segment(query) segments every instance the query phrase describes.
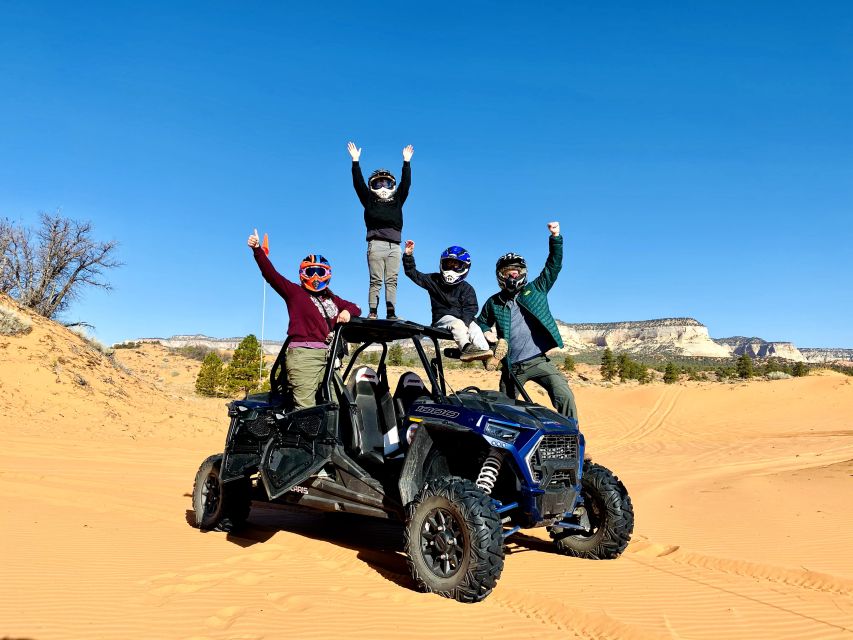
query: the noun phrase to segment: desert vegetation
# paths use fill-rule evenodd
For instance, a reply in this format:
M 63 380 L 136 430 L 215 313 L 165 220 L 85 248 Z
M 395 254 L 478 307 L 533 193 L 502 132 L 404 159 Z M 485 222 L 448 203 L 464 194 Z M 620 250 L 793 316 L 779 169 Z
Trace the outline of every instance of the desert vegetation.
M 37 227 L 32 228 L 17 224 L 7 219 L 0 219 L 0 292 L 7 294 L 24 306 L 47 318 L 55 318 L 64 311 L 88 288 L 110 289 L 111 285 L 105 277 L 106 272 L 121 265 L 115 258 L 117 243 L 113 241 L 100 241 L 95 238 L 92 223 L 68 218 L 58 213 L 53 214 L 41 213 Z

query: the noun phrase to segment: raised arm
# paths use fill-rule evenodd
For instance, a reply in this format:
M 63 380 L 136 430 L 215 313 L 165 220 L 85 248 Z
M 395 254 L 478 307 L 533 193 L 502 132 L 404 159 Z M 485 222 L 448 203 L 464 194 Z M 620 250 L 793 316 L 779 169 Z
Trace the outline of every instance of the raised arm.
M 397 197 L 402 206 L 407 198 L 411 184 L 411 167 L 410 163 L 414 150 L 412 145 L 409 145 L 403 149 L 403 158 L 404 160 L 399 184 L 397 190 Z
M 347 146 L 350 155 L 352 159 L 352 174 L 353 184 L 358 197 L 362 205 L 366 207 L 370 200 L 370 191 L 364 179 L 359 162 L 362 149 L 357 147 L 353 142 L 349 142 Z
M 269 260 L 263 248 L 261 248 L 257 230 L 255 229 L 254 234 L 249 236 L 248 241 L 248 246 L 252 249 L 254 258 L 264 278 L 279 295 L 286 300 L 296 290 L 302 287 L 288 280 L 277 271 Z
M 413 281 L 417 285 L 426 289 L 430 289 L 432 284 L 431 280 L 427 275 L 422 273 L 417 270 L 413 254 L 415 243 L 411 240 L 407 240 L 402 258 L 405 275 Z
M 559 222 L 552 222 L 547 224 L 550 232 L 549 243 L 549 254 L 544 267 L 540 274 L 530 285 L 546 293 L 553 287 L 560 272 L 562 267 L 563 255 L 563 238 L 560 234 L 560 227 Z

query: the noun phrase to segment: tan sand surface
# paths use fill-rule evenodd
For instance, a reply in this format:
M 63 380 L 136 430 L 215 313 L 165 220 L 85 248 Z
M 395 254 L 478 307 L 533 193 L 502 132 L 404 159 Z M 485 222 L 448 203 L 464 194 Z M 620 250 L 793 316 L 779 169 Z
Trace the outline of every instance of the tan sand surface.
M 597 638 L 852 638 L 853 627 L 853 379 L 836 374 L 770 382 L 600 387 L 575 384 L 584 431 L 592 458 L 614 469 L 630 490 L 636 513 L 635 537 L 620 560 L 599 562 L 557 556 L 541 529 L 511 537 L 504 572 L 493 594 L 481 604 L 465 605 L 414 591 L 406 568 L 399 527 L 374 520 L 261 507 L 253 510 L 248 530 L 240 535 L 200 532 L 187 524 L 193 477 L 200 460 L 222 448 L 227 422 L 223 399 L 200 399 L 191 394 L 197 364 L 154 346 L 115 354 L 124 371 L 65 329 L 34 318 L 34 332 L 22 337 L 0 337 L 0 560 L 0 638 L 198 638 L 501 638 L 556 637 Z M 457 370 L 450 384 L 495 387 L 495 374 Z

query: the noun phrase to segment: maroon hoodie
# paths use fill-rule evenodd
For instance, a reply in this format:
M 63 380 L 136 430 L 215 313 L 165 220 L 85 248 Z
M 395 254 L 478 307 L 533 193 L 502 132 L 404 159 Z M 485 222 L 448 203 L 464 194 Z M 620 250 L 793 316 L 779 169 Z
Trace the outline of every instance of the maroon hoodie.
M 264 278 L 285 301 L 289 316 L 289 322 L 287 333 L 294 341 L 303 342 L 324 342 L 330 330 L 329 323 L 317 308 L 311 299 L 312 294 L 300 285 L 290 281 L 277 272 L 261 247 L 255 247 L 252 252 Z M 329 293 L 321 293 L 316 295 L 329 295 L 338 307 L 339 311 L 346 310 L 354 317 L 360 316 L 362 310 L 356 305 Z M 330 322 L 333 329 L 337 321 L 334 317 Z

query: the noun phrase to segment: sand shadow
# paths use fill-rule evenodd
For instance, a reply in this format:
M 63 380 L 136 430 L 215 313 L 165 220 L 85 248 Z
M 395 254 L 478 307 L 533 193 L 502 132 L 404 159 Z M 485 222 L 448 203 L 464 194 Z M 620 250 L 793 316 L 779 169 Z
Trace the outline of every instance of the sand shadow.
M 252 546 L 259 543 L 264 543 L 274 536 L 279 529 L 274 528 L 257 526 L 252 523 L 251 516 L 245 524 L 236 531 L 227 533 L 226 540 L 244 548 Z M 205 530 L 200 530 L 196 527 L 195 520 L 195 512 L 191 509 L 185 510 L 185 519 L 187 524 L 203 534 L 212 533 L 219 534 L 220 532 Z
M 553 542 L 544 540 L 519 532 L 514 534 L 506 540 L 505 552 L 507 556 L 533 551 L 535 552 L 556 553 L 556 549 Z
M 356 557 L 384 578 L 401 587 L 416 590 L 416 585 L 410 575 L 404 552 L 403 526 L 399 523 L 355 514 L 330 512 L 319 512 L 288 505 L 268 503 L 254 503 L 247 527 L 236 534 L 229 534 L 228 540 L 242 546 L 250 539 L 252 544 L 268 539 L 278 531 L 284 531 L 316 540 L 328 542 L 357 552 Z

